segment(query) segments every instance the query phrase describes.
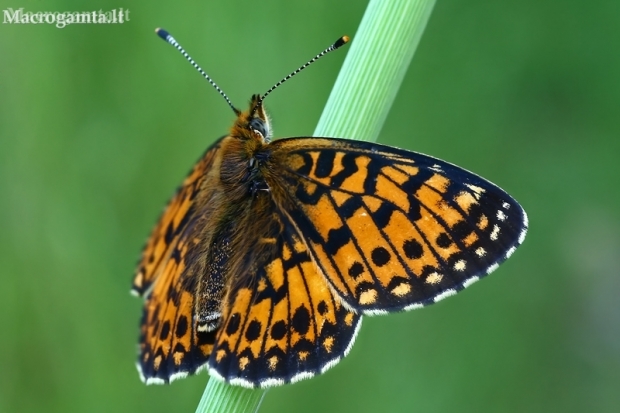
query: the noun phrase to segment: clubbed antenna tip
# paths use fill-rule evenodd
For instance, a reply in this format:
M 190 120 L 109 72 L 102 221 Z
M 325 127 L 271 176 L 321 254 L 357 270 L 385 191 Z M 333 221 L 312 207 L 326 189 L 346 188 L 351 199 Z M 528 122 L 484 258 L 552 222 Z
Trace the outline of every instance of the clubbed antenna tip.
M 343 36 L 336 41 L 333 46 L 334 49 L 337 49 L 345 44 L 349 42 L 350 39 L 347 35 Z
M 166 30 L 159 28 L 158 27 L 155 31 L 158 36 L 167 41 L 169 41 L 166 39 L 170 36 L 169 34 Z

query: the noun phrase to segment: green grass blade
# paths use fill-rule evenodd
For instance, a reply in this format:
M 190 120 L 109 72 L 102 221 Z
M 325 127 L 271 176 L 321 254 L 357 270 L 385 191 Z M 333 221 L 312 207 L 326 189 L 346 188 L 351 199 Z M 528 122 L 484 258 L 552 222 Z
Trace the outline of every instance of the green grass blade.
M 436 0 L 371 0 L 348 52 L 347 56 L 323 113 L 315 130 L 314 136 L 344 137 L 361 140 L 372 141 L 376 140 L 398 91 Z M 257 411 L 267 390 L 252 390 L 230 385 L 210 379 L 197 409 L 196 413 L 253 413 Z
M 436 0 L 371 0 L 356 34 L 334 87 L 315 131 L 315 136 L 325 136 L 346 138 L 369 141 L 376 141 L 391 106 L 395 98 L 434 6 Z
M 267 391 L 258 389 L 254 390 L 244 388 L 236 386 L 232 386 L 226 383 L 210 378 L 195 413 L 252 413 L 257 412 L 264 397 Z

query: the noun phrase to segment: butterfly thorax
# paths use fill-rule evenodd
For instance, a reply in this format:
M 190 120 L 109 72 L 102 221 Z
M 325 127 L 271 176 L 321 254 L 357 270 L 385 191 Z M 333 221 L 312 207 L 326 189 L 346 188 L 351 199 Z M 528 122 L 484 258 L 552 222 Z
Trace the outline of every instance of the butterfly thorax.
M 196 309 L 198 328 L 207 332 L 217 328 L 222 304 L 231 288 L 243 281 L 247 274 L 256 274 L 255 264 L 258 257 L 273 255 L 274 241 L 280 234 L 281 224 L 274 212 L 274 203 L 277 198 L 278 188 L 273 195 L 265 177 L 271 176 L 271 155 L 269 147 L 270 127 L 269 120 L 262 106 L 256 107 L 258 96 L 253 96 L 248 112 L 240 112 L 229 135 L 220 140 L 220 155 L 206 177 L 201 199 L 197 201 L 203 218 L 199 224 L 202 234 L 197 238 L 201 241 L 194 256 L 202 258 L 192 263 L 195 267 L 193 272 L 197 278 L 199 291 Z

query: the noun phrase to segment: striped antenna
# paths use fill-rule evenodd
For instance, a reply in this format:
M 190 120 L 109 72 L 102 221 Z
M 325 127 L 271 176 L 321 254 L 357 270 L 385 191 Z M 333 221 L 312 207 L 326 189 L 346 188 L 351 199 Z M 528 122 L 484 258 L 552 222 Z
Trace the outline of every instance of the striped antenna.
M 236 109 L 228 97 L 217 85 L 204 71 L 188 54 L 182 47 L 166 30 L 159 28 L 158 27 L 155 31 L 157 35 L 177 49 L 192 65 L 218 92 L 226 101 L 233 110 L 237 116 L 241 112 L 237 109 Z
M 274 90 L 286 81 L 303 70 L 304 69 L 328 53 L 333 51 L 339 48 L 345 44 L 350 40 L 348 36 L 343 36 L 336 41 L 336 42 L 326 49 L 317 55 L 309 61 L 287 76 L 282 79 L 272 87 L 264 94 L 259 98 L 258 103 L 254 108 L 252 113 L 250 114 L 250 118 L 252 118 L 256 111 L 262 104 L 265 98 Z

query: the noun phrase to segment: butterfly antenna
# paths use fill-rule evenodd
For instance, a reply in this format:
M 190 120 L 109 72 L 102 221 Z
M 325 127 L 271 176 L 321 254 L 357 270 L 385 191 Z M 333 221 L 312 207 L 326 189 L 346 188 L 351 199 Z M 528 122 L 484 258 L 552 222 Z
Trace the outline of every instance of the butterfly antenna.
M 278 82 L 259 98 L 258 103 L 251 114 L 250 119 L 254 114 L 258 108 L 259 108 L 266 97 L 274 90 L 286 81 L 291 78 L 328 53 L 333 51 L 339 48 L 345 44 L 349 42 L 350 38 L 347 36 L 343 36 L 336 41 L 336 42 L 303 65 L 296 70 L 285 77 Z
M 206 73 L 188 54 L 183 48 L 166 30 L 159 28 L 158 27 L 155 31 L 157 35 L 177 49 L 191 64 L 217 91 L 226 101 L 236 114 L 239 115 L 240 111 L 236 109 L 228 97 Z

